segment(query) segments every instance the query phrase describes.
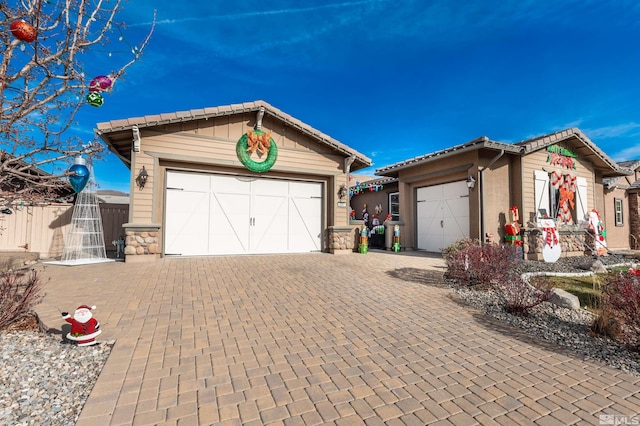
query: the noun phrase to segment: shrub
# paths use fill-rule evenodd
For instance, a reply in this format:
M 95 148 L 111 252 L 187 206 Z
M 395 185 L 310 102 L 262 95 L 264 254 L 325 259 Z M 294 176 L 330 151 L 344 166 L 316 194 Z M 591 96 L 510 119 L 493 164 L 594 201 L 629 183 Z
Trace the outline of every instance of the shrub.
M 488 244 L 481 245 L 477 240 L 467 240 L 460 241 L 444 250 L 444 254 L 447 267 L 447 276 L 462 285 L 471 286 L 491 287 L 506 275 L 510 275 L 511 268 L 516 258 L 514 247 L 508 246 Z
M 499 294 L 502 306 L 509 313 L 520 316 L 527 316 L 534 307 L 544 302 L 549 300 L 552 293 L 552 285 L 550 281 L 544 277 L 533 277 L 530 283 L 525 281 L 518 276 L 513 275 L 511 276 L 503 276 L 499 283 L 495 287 Z
M 464 250 L 472 246 L 480 246 L 481 242 L 477 239 L 466 238 L 464 239 L 458 240 L 449 246 L 448 246 L 442 250 L 442 254 L 448 266 L 449 266 L 449 262 L 453 260 L 452 257 L 456 255 L 459 251 Z
M 593 334 L 608 337 L 614 340 L 621 340 L 622 336 L 622 329 L 619 321 L 616 317 L 615 312 L 611 306 L 600 302 L 598 314 L 593 321 L 590 330 Z
M 20 319 L 31 312 L 34 306 L 41 302 L 44 295 L 41 291 L 42 289 L 42 283 L 36 271 L 34 270 L 27 274 L 14 271 L 4 272 L 0 272 L 0 330 L 5 328 L 15 321 Z
M 621 340 L 633 347 L 637 349 L 640 348 L 640 286 L 639 277 L 634 274 L 628 273 L 619 273 L 606 276 L 603 291 L 603 310 L 610 309 L 613 313 L 614 319 L 620 321 L 621 325 Z

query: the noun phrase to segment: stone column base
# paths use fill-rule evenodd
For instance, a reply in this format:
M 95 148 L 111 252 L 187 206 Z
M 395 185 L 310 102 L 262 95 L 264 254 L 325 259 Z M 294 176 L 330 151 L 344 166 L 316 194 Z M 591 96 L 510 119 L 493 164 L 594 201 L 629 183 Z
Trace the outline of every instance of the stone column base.
M 158 245 L 159 232 L 161 225 L 157 224 L 139 224 L 127 223 L 122 225 L 125 231 L 125 247 L 124 251 L 125 257 L 125 262 L 138 262 L 153 261 L 159 257 L 159 243 Z

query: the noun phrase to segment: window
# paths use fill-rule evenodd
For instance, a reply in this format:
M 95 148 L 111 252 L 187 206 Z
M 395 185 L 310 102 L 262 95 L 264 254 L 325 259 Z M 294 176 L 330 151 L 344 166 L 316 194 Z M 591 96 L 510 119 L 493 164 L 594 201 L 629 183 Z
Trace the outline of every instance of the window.
M 618 198 L 614 198 L 615 221 L 615 226 L 622 226 L 624 225 L 623 218 L 623 200 Z
M 398 221 L 400 220 L 399 211 L 399 192 L 389 193 L 389 213 L 392 217 L 392 221 Z
M 558 224 L 580 224 L 585 220 L 587 211 L 587 180 L 583 177 L 576 177 L 569 174 L 563 174 L 557 171 L 551 172 L 536 170 L 534 174 L 534 183 L 535 209 L 538 219 L 547 217 L 556 220 Z

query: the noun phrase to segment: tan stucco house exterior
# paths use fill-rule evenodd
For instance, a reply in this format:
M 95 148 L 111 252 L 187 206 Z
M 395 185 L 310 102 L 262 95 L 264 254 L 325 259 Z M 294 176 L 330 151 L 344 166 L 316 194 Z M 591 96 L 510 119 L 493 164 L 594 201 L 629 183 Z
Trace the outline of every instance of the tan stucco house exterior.
M 376 170 L 378 176 L 398 179 L 399 215 L 404 224 L 402 242 L 405 249 L 437 252 L 459 239 L 466 238 L 504 242 L 505 227 L 512 219 L 511 207 L 517 207 L 524 257 L 539 260 L 544 243 L 539 220 L 546 216 L 555 219 L 559 232 L 563 255 L 585 254 L 585 247 L 594 246 L 589 233 L 585 232 L 587 214 L 596 208 L 609 232 L 609 248 L 629 248 L 630 221 L 623 221 L 614 226 L 613 198 L 622 198 L 626 214 L 629 218 L 628 186 L 619 192 L 606 193 L 605 186 L 607 180 L 633 177 L 633 171 L 613 161 L 576 127 L 512 144 L 504 143 L 481 137 L 463 144 L 396 163 Z
M 366 156 L 263 101 L 245 103 L 98 123 L 97 132 L 107 145 L 131 170 L 131 192 L 129 221 L 124 225 L 126 236 L 126 261 L 146 261 L 161 256 L 191 256 L 225 254 L 293 253 L 319 251 L 335 253 L 352 252 L 354 243 L 353 229 L 349 224 L 348 176 L 350 172 L 367 167 L 372 163 Z
M 640 160 L 619 162 L 619 166 L 629 169 L 632 173 L 628 175 L 609 178 L 604 179 L 605 209 L 606 226 L 609 245 L 615 248 L 628 248 L 636 250 L 640 248 Z

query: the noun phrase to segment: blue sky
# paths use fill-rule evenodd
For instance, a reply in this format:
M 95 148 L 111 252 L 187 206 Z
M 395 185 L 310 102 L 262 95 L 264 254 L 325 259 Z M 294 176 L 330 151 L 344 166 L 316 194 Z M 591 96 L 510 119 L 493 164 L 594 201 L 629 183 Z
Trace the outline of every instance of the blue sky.
M 578 127 L 614 160 L 640 159 L 640 4 L 635 0 L 605 1 L 487 0 L 466 2 L 435 0 L 284 1 L 280 0 L 231 2 L 195 0 L 187 2 L 138 0 L 126 3 L 120 18 L 129 25 L 124 42 L 114 38 L 110 47 L 96 53 L 96 59 L 87 65 L 86 73 L 104 74 L 129 59 L 126 52 L 148 29 L 155 8 L 157 12 L 157 28 L 140 62 L 134 64 L 106 97 L 102 108 L 84 107 L 78 116 L 78 131 L 89 136 L 98 122 L 262 99 L 366 155 L 375 162 L 369 173 L 382 166 L 465 142 L 483 135 L 502 142 L 514 142 L 571 127 Z M 94 166 L 100 189 L 116 189 L 129 192 L 129 170 L 112 154 Z

